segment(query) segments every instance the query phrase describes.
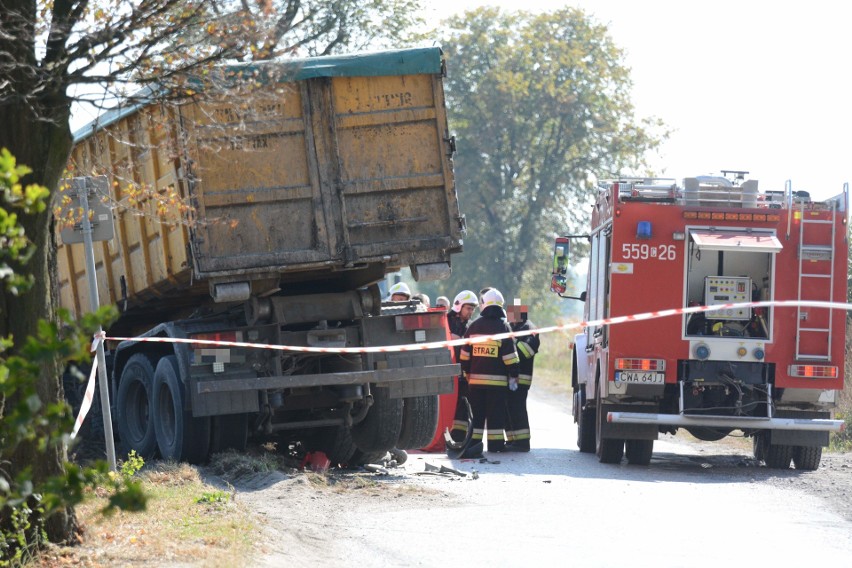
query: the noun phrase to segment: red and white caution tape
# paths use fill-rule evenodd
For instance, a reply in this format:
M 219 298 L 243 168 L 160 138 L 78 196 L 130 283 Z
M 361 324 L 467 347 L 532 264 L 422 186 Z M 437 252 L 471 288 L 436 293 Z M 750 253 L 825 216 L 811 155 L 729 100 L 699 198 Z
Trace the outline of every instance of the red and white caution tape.
M 852 304 L 833 302 L 788 300 L 790 301 L 763 301 L 700 306 L 664 310 L 544 327 L 531 330 L 515 331 L 492 335 L 433 342 L 402 345 L 362 347 L 313 347 L 276 345 L 229 341 L 160 337 L 107 337 L 106 339 L 117 341 L 134 341 L 164 343 L 183 343 L 187 344 L 266 349 L 295 352 L 326 354 L 331 353 L 345 353 L 349 354 L 417 351 L 519 337 L 567 330 L 618 324 L 702 312 L 764 307 L 795 307 L 800 306 L 844 310 L 852 310 Z
M 688 314 L 721 310 L 766 307 L 810 307 L 843 310 L 852 310 L 852 304 L 833 302 L 788 300 L 790 301 L 762 301 L 669 309 L 545 327 L 529 330 L 435 342 L 400 345 L 364 347 L 314 347 L 275 345 L 227 341 L 161 337 L 107 337 L 103 331 L 95 335 L 90 351 L 95 352 L 99 342 L 106 340 L 166 343 L 183 343 L 187 344 L 266 349 L 282 351 L 325 354 L 330 353 L 348 353 L 355 354 L 417 351 L 498 340 L 567 330 L 618 324 Z M 97 358 L 94 358 L 84 398 L 71 437 L 75 437 L 92 404 L 97 366 Z
M 93 357 L 92 366 L 87 385 L 78 415 L 76 419 L 74 428 L 70 436 L 71 440 L 75 438 L 82 424 L 92 405 L 93 401 L 95 386 L 95 378 L 97 374 L 98 364 L 98 357 Z M 105 340 L 106 336 L 105 332 L 101 331 L 94 336 L 90 351 L 95 352 L 99 344 Z

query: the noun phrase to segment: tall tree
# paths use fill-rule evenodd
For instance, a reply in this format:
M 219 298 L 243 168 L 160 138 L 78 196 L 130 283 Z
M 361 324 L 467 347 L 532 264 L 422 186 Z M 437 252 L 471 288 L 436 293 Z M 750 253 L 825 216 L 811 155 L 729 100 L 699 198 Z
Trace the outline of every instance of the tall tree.
M 552 252 L 553 235 L 585 231 L 595 178 L 637 171 L 644 167 L 644 155 L 660 143 L 657 121 L 636 119 L 630 97 L 632 83 L 623 56 L 604 26 L 596 23 L 580 9 L 568 8 L 546 14 L 507 13 L 495 8 L 482 8 L 450 20 L 443 45 L 449 60 L 447 103 L 451 126 L 458 139 L 455 172 L 461 207 L 467 221 L 465 251 L 449 284 L 452 290 L 494 285 L 511 301 L 512 296 L 541 303 L 549 282 L 547 257 Z
M 254 57 L 269 58 L 284 55 L 300 54 L 313 56 L 338 53 L 345 49 L 350 50 L 394 46 L 405 40 L 410 32 L 422 22 L 420 16 L 421 0 L 259 0 L 252 3 L 241 0 L 227 0 L 220 6 L 213 6 L 216 18 L 222 14 L 246 11 L 257 30 L 249 47 L 249 54 Z
M 374 17 L 376 23 L 410 4 L 399 0 L 375 0 L 366 4 L 357 0 L 327 2 L 266 0 L 258 2 L 223 0 L 0 0 L 0 148 L 5 148 L 33 170 L 24 183 L 40 184 L 55 193 L 73 145 L 69 121 L 71 104 L 80 99 L 107 106 L 131 91 L 148 85 L 147 99 L 191 96 L 194 91 L 186 85 L 187 75 L 205 73 L 205 67 L 224 58 L 251 59 L 258 55 L 278 55 L 282 46 L 297 47 L 312 52 L 330 52 L 385 30 L 364 23 Z M 0 290 L 0 338 L 11 336 L 17 340 L 36 335 L 39 320 L 53 320 L 56 306 L 56 266 L 50 206 L 43 211 L 20 215 L 19 223 L 34 245 L 34 253 L 16 271 L 34 276 L 34 284 L 28 293 L 19 296 L 16 287 L 4 286 Z M 58 445 L 44 457 L 30 444 L 20 444 L 11 460 L 11 476 L 29 467 L 36 481 L 61 473 L 65 450 Z M 55 361 L 42 363 L 37 395 L 44 402 L 61 400 L 59 363 Z M 69 539 L 75 529 L 72 509 L 51 517 L 46 524 L 48 538 L 56 542 Z

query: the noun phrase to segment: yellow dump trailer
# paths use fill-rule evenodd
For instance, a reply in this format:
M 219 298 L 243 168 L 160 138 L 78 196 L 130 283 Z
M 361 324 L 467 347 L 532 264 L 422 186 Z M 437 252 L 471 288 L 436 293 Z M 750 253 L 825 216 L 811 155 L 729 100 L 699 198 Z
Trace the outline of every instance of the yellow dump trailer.
M 74 176 L 106 174 L 112 183 L 110 195 L 100 197 L 114 204 L 116 239 L 97 244 L 95 253 L 101 303 L 115 303 L 127 311 L 150 317 L 197 305 L 210 297 L 217 301 L 239 301 L 284 290 L 345 291 L 376 282 L 386 273 L 407 265 L 426 277 L 448 275 L 451 254 L 461 250 L 462 226 L 451 167 L 454 142 L 448 132 L 442 85 L 443 68 L 440 49 L 431 48 L 269 63 L 229 68 L 231 74 L 262 76 L 261 87 L 229 91 L 200 103 L 137 105 L 108 115 L 78 133 L 71 163 Z M 60 247 L 61 304 L 77 313 L 89 310 L 82 244 Z
M 249 437 L 273 438 L 284 450 L 324 451 L 335 464 L 374 460 L 392 448 L 422 448 L 434 438 L 439 394 L 452 391 L 458 369 L 446 347 L 409 351 L 392 347 L 446 339 L 444 313 L 426 312 L 414 301 L 382 306 L 377 283 L 389 272 L 408 265 L 417 279 L 447 277 L 452 255 L 461 251 L 463 228 L 452 172 L 454 141 L 448 131 L 443 92 L 444 63 L 440 49 L 427 48 L 261 63 L 226 68 L 200 86 L 205 97 L 180 104 L 144 102 L 115 110 L 77 133 L 70 168 L 73 177 L 108 176 L 108 189 L 95 196 L 113 210 L 115 238 L 94 245 L 100 304 L 117 303 L 122 316 L 108 331 L 109 337 L 134 339 L 108 342 L 107 363 L 120 451 L 201 463 L 212 452 L 244 447 Z M 79 315 L 90 310 L 82 244 L 60 246 L 61 303 Z M 321 347 L 330 352 L 308 353 L 265 346 Z M 383 347 L 375 352 L 340 353 L 335 348 Z M 175 342 L 170 339 L 232 342 L 228 345 Z M 80 386 L 69 379 L 65 385 L 70 392 Z

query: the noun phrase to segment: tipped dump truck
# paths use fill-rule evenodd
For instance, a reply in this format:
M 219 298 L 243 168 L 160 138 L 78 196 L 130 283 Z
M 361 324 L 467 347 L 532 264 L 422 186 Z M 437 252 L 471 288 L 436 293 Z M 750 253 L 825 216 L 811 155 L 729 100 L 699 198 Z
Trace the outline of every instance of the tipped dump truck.
M 114 416 L 122 450 L 196 462 L 221 449 L 244 446 L 249 435 L 275 436 L 285 443 L 326 452 L 332 461 L 345 462 L 398 448 L 418 448 L 432 440 L 437 422 L 437 395 L 451 390 L 456 369 L 446 348 L 398 352 L 393 346 L 445 339 L 440 314 L 401 310 L 382 316 L 378 282 L 389 272 L 408 266 L 417 279 L 445 278 L 450 273 L 452 255 L 462 250 L 463 219 L 459 211 L 452 170 L 453 140 L 448 131 L 443 91 L 444 63 L 440 49 L 427 48 L 251 64 L 224 69 L 201 90 L 205 96 L 185 103 L 139 103 L 110 112 L 78 132 L 69 169 L 74 177 L 107 176 L 109 189 L 89 196 L 112 208 L 115 238 L 94 244 L 100 304 L 117 304 L 122 316 L 108 331 L 108 336 L 162 338 L 159 342 L 123 341 L 110 343 L 109 374 Z M 90 311 L 83 244 L 59 246 L 60 303 L 78 315 Z M 327 353 L 169 342 L 171 338 L 330 349 Z M 335 348 L 377 347 L 391 348 L 380 352 L 333 352 Z

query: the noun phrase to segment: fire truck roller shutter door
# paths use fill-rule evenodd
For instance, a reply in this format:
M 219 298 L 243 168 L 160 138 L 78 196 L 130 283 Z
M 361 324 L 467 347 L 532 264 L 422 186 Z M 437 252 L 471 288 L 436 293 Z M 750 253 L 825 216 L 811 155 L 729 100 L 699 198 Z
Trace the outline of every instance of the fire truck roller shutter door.
M 690 233 L 692 239 L 699 250 L 710 250 L 728 252 L 753 252 L 776 253 L 783 248 L 781 243 L 773 232 L 714 231 L 692 229 Z

